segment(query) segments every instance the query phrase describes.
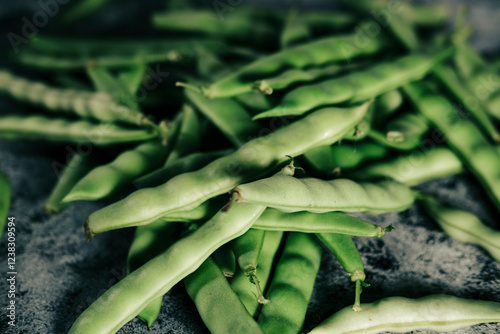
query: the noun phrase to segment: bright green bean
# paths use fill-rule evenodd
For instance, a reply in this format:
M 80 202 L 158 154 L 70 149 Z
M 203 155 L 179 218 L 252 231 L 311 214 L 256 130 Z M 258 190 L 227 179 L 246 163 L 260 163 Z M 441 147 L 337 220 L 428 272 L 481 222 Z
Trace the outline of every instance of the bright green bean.
M 495 147 L 491 145 L 476 126 L 469 119 L 465 119 L 445 97 L 426 92 L 423 86 L 414 83 L 404 87 L 405 91 L 420 112 L 431 122 L 438 127 L 447 139 L 447 143 L 455 152 L 462 161 L 467 169 L 471 171 L 481 184 L 499 211 L 500 209 L 500 178 L 497 166 L 500 166 L 500 155 Z
M 495 230 L 481 222 L 478 217 L 471 213 L 457 208 L 453 208 L 442 204 L 435 199 L 429 196 L 424 195 L 419 198 L 423 205 L 424 209 L 431 219 L 437 223 L 448 235 L 454 239 L 479 246 L 486 250 L 494 258 L 500 262 L 500 231 Z
M 54 142 L 89 143 L 102 146 L 134 142 L 152 139 L 155 135 L 145 130 L 125 128 L 120 126 L 108 123 L 97 124 L 82 120 L 72 120 L 51 118 L 36 115 L 38 116 L 4 116 L 0 117 L 0 138 L 15 140 L 41 140 Z
M 232 191 L 237 193 L 239 202 L 256 203 L 288 212 L 306 211 L 319 213 L 333 211 L 358 212 L 366 211 L 376 213 L 402 211 L 410 207 L 414 201 L 414 196 L 409 188 L 395 181 L 387 180 L 375 183 L 357 183 L 348 179 L 336 179 L 328 181 L 312 178 L 297 179 L 291 176 L 278 175 L 238 186 Z
M 367 39 L 367 43 L 360 48 L 357 42 L 363 32 L 362 28 L 359 33 L 348 35 L 329 37 L 296 46 L 259 59 L 243 67 L 237 71 L 215 82 L 203 91 L 207 96 L 213 98 L 219 98 L 235 96 L 252 90 L 253 85 L 253 81 L 265 79 L 276 74 L 282 70 L 289 68 L 300 69 L 311 66 L 319 66 L 341 61 L 345 60 L 349 60 L 363 56 L 372 55 L 381 51 L 387 46 L 387 41 L 383 38 L 371 38 Z
M 229 209 L 223 209 L 207 222 L 192 233 L 175 243 L 163 253 L 154 258 L 113 286 L 80 315 L 70 330 L 70 334 L 114 333 L 154 300 L 168 292 L 174 285 L 198 268 L 212 253 L 222 245 L 239 236 L 247 231 L 264 210 L 263 206 L 241 203 L 233 203 Z
M 65 203 L 61 203 L 62 200 L 81 179 L 91 170 L 97 165 L 94 157 L 89 155 L 83 155 L 75 153 L 62 172 L 58 176 L 58 180 L 44 206 L 46 211 L 52 214 L 60 213 L 69 204 Z
M 449 149 L 442 147 L 438 147 L 428 150 L 414 152 L 406 155 L 402 155 L 386 161 L 375 162 L 369 165 L 356 169 L 346 175 L 359 179 L 368 179 L 373 178 L 388 177 L 409 186 L 413 186 L 431 180 L 454 175 L 463 172 L 463 167 L 459 158 Z
M 303 325 L 309 301 L 311 297 L 316 276 L 320 266 L 322 250 L 311 235 L 299 233 L 290 233 L 286 240 L 284 249 L 276 268 L 268 293 L 269 303 L 263 306 L 262 311 L 258 319 L 259 325 L 264 333 L 300 333 Z
M 118 228 L 147 224 L 161 217 L 173 212 L 190 210 L 212 197 L 225 193 L 243 182 L 259 177 L 286 160 L 288 156 L 297 156 L 318 145 L 328 145 L 340 139 L 345 133 L 349 129 L 359 122 L 366 112 L 368 103 L 357 107 L 344 109 L 327 108 L 319 110 L 266 136 L 254 139 L 241 146 L 237 151 L 222 158 L 216 160 L 198 171 L 179 175 L 159 187 L 143 189 L 133 193 L 126 198 L 91 214 L 87 220 L 86 227 L 87 235 L 91 239 L 94 234 Z
M 229 277 L 229 278 L 233 277 L 236 271 L 236 259 L 231 246 L 229 242 L 228 244 L 223 245 L 212 254 L 211 256 L 214 261 L 220 269 L 225 277 Z
M 267 110 L 273 107 L 276 102 L 276 98 L 267 96 L 256 91 L 252 91 L 250 92 L 241 94 L 233 98 L 236 100 L 236 101 L 252 111 L 262 111 Z
M 415 299 L 410 299 L 402 297 L 388 297 L 369 304 L 362 304 L 363 312 L 353 312 L 351 308 L 347 307 L 334 314 L 312 330 L 310 334 L 376 334 L 382 332 L 407 332 L 424 329 L 439 332 L 447 332 L 475 324 L 500 321 L 500 303 L 488 301 L 461 299 L 457 297 L 444 295 L 433 295 Z
M 211 333 L 217 334 L 238 333 L 262 333 L 260 328 L 231 288 L 225 277 L 221 273 L 221 269 L 216 265 L 212 259 L 208 258 L 197 270 L 184 279 L 185 286 L 188 294 L 194 302 L 203 321 Z
M 263 291 L 265 290 L 270 278 L 274 260 L 283 236 L 283 232 L 279 231 L 266 231 L 263 246 L 259 258 L 258 268 L 260 285 Z M 248 278 L 242 271 L 238 269 L 235 275 L 230 282 L 232 288 L 238 296 L 251 316 L 255 316 L 256 313 L 260 304 L 257 299 L 256 296 L 258 292 L 252 287 L 254 286 L 248 284 Z
M 7 219 L 9 211 L 11 199 L 12 191 L 11 184 L 9 179 L 6 174 L 0 171 L 0 193 L 2 194 L 0 197 L 0 239 L 4 232 L 5 228 L 7 224 Z
M 291 91 L 286 94 L 279 105 L 272 109 L 257 115 L 254 119 L 292 115 L 301 115 L 319 106 L 344 102 L 358 102 L 372 98 L 397 88 L 409 82 L 421 79 L 437 64 L 452 54 L 450 49 L 430 56 L 421 54 L 411 54 L 392 61 L 376 65 L 368 69 L 348 74 L 344 76 L 314 84 L 302 86 Z
M 301 14 L 299 17 L 299 12 L 296 8 L 292 8 L 289 13 L 285 21 L 281 32 L 280 39 L 280 43 L 281 49 L 285 49 L 290 47 L 307 41 L 310 37 L 310 33 L 309 28 L 304 20 L 303 20 Z
M 372 121 L 375 114 L 376 109 L 374 104 L 372 103 L 368 109 L 367 112 L 361 121 L 343 137 L 343 140 L 355 141 L 359 141 L 367 137 L 371 129 L 372 125 Z
M 195 208 L 187 211 L 179 211 L 171 213 L 165 216 L 160 218 L 165 221 L 178 222 L 191 222 L 209 219 L 223 207 L 227 202 L 227 197 L 223 196 L 217 196 L 199 205 Z
M 166 149 L 159 141 L 155 140 L 140 144 L 132 150 L 128 150 L 120 154 L 118 157 L 108 164 L 97 167 L 91 171 L 78 182 L 64 198 L 61 202 L 66 203 L 83 200 L 93 201 L 105 198 L 129 186 L 132 180 L 141 175 L 156 168 L 162 164 L 165 158 Z

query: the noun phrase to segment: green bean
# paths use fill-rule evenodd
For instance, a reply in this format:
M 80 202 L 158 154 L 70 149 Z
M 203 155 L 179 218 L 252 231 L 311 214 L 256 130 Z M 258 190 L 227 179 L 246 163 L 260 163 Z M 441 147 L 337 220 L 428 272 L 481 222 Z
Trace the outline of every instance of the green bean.
M 480 101 L 476 101 L 476 104 L 470 97 L 474 97 L 473 93 L 464 85 L 462 80 L 458 76 L 451 67 L 442 65 L 434 67 L 434 73 L 435 75 L 458 101 L 467 108 L 467 109 L 480 125 L 485 132 L 496 142 L 500 142 L 500 134 L 491 120 Z
M 256 203 L 288 212 L 306 211 L 320 213 L 332 211 L 359 212 L 365 211 L 376 213 L 402 211 L 410 207 L 414 201 L 414 196 L 409 188 L 395 181 L 387 180 L 375 183 L 357 183 L 348 179 L 337 179 L 328 181 L 312 178 L 299 179 L 289 176 L 278 175 L 238 186 L 232 191 L 237 194 L 239 202 Z
M 385 123 L 386 119 L 393 115 L 403 103 L 403 97 L 399 90 L 393 90 L 379 96 L 374 102 L 374 107 L 375 111 L 373 118 L 373 125 L 376 127 L 381 125 Z
M 61 202 L 66 203 L 83 200 L 92 201 L 102 199 L 114 194 L 128 186 L 133 179 L 161 165 L 165 158 L 165 148 L 159 141 L 155 140 L 140 144 L 132 150 L 128 150 L 122 153 L 114 160 L 111 163 L 97 167 L 91 171 L 78 182 L 64 198 Z
M 343 12 L 328 12 L 328 13 L 317 11 L 307 11 L 305 12 L 301 12 L 301 19 L 306 23 L 310 30 L 314 35 L 327 35 L 338 34 L 339 32 L 346 31 L 353 28 L 358 23 L 357 18 L 353 15 L 349 13 Z
M 308 233 L 331 233 L 342 234 L 365 237 L 382 237 L 387 232 L 392 230 L 392 225 L 384 228 L 355 217 L 338 212 L 318 213 L 303 212 L 286 213 L 276 209 L 267 208 L 264 212 L 254 224 L 251 228 L 269 231 L 284 231 Z
M 60 213 L 67 205 L 67 203 L 61 203 L 62 200 L 81 179 L 91 170 L 96 166 L 96 162 L 94 156 L 86 155 L 75 153 L 64 169 L 58 176 L 58 181 L 46 202 L 44 207 L 46 211 L 52 214 Z
M 73 5 L 67 10 L 63 14 L 61 21 L 66 24 L 73 23 L 80 20 L 85 17 L 91 15 L 100 9 L 107 4 L 113 0 L 81 0 Z
M 373 178 L 388 177 L 409 186 L 413 186 L 431 180 L 454 175 L 463 172 L 463 167 L 459 158 L 450 150 L 444 147 L 437 147 L 424 151 L 417 151 L 406 155 L 402 155 L 386 161 L 375 162 L 371 164 L 352 171 L 352 173 L 348 172 L 346 176 L 351 176 L 356 179 L 366 179 Z
M 257 122 L 252 122 L 251 117 L 245 109 L 235 101 L 227 99 L 221 100 L 211 100 L 196 92 L 187 89 L 185 93 L 189 101 L 206 117 L 229 139 L 234 146 L 238 147 L 256 135 L 260 128 Z
M 3 234 L 7 224 L 7 220 L 10 206 L 12 191 L 11 184 L 9 179 L 6 174 L 0 171 L 0 193 L 2 194 L 0 197 L 0 239 Z
M 298 8 L 292 8 L 289 12 L 283 26 L 280 37 L 280 41 L 281 49 L 285 49 L 298 44 L 302 43 L 306 41 L 310 38 L 310 33 L 309 28 L 306 23 L 299 14 Z
M 196 55 L 197 64 L 196 65 L 198 74 L 203 78 L 208 79 L 217 78 L 226 75 L 232 70 L 222 62 L 214 53 L 209 51 L 202 45 L 194 44 L 193 48 L 195 49 Z
M 264 206 L 241 203 L 233 203 L 229 209 L 223 209 L 207 222 L 192 233 L 175 243 L 164 252 L 130 274 L 112 287 L 79 316 L 70 330 L 69 334 L 102 333 L 113 333 L 132 318 L 153 301 L 166 293 L 177 283 L 195 270 L 220 246 L 245 233 L 264 210 Z
M 487 102 L 487 106 L 491 117 L 495 118 L 498 122 L 500 119 L 500 95 L 495 95 L 490 98 L 491 99 Z
M 328 80 L 315 84 L 301 86 L 287 93 L 283 98 L 280 104 L 274 108 L 257 115 L 253 119 L 291 115 L 300 115 L 317 107 L 324 105 L 345 102 L 351 103 L 366 100 L 395 89 L 409 82 L 421 79 L 438 63 L 451 55 L 451 49 L 429 56 L 418 54 L 411 54 L 392 61 L 376 65 L 368 69 L 348 74 L 342 77 Z
M 225 277 L 229 278 L 233 277 L 236 271 L 236 259 L 231 246 L 229 242 L 228 244 L 223 245 L 212 254 L 211 256 L 214 261 L 220 269 Z
M 352 309 L 355 311 L 361 311 L 360 298 L 362 290 L 362 285 L 366 287 L 369 286 L 364 283 L 366 276 L 363 263 L 361 257 L 351 236 L 347 235 L 331 233 L 320 233 L 316 235 L 321 241 L 332 253 L 349 275 L 351 279 L 355 284 L 356 289 L 355 294 L 355 301 Z
M 16 116 L 4 116 L 0 117 L 0 138 L 15 140 L 41 140 L 54 142 L 89 143 L 102 146 L 141 141 L 152 139 L 155 135 L 145 130 L 139 129 L 131 129 L 108 123 L 97 124 L 82 120 L 73 120 L 50 118 L 43 116 L 33 116 L 24 117 Z
M 423 194 L 420 199 L 425 211 L 433 221 L 434 221 L 452 238 L 467 243 L 479 246 L 486 250 L 489 254 L 498 261 L 500 261 L 500 231 L 493 229 L 481 222 L 478 217 L 471 213 L 457 208 L 453 208 L 442 204 L 434 198 Z
M 223 196 L 219 196 L 212 198 L 193 209 L 185 211 L 180 211 L 168 214 L 160 218 L 165 221 L 176 222 L 192 222 L 197 221 L 206 220 L 210 218 L 222 208 L 227 201 L 227 198 Z
M 222 158 L 216 160 L 198 171 L 179 175 L 159 187 L 140 190 L 131 194 L 126 198 L 91 214 L 85 224 L 88 237 L 91 239 L 94 234 L 118 228 L 141 225 L 146 224 L 170 213 L 178 211 L 186 211 L 194 208 L 209 198 L 225 193 L 243 182 L 254 179 L 264 174 L 287 159 L 286 155 L 297 156 L 302 154 L 310 148 L 320 145 L 328 145 L 340 139 L 348 129 L 353 127 L 365 114 L 368 104 L 364 104 L 358 107 L 343 109 L 328 108 L 319 110 L 287 126 L 283 127 L 268 135 L 254 139 L 241 146 L 237 151 Z
M 418 114 L 409 113 L 405 113 L 395 117 L 395 118 L 389 121 L 385 127 L 383 132 L 373 129 L 369 132 L 368 136 L 373 140 L 380 144 L 393 149 L 408 151 L 413 150 L 421 144 L 422 138 L 429 130 L 429 126 L 425 118 Z
M 236 101 L 245 107 L 257 111 L 262 111 L 267 110 L 273 107 L 276 102 L 274 97 L 269 97 L 256 91 L 252 91 L 250 92 L 241 94 L 234 97 Z
M 174 240 L 174 238 L 177 234 L 178 224 L 169 222 L 158 221 L 149 225 L 138 227 L 135 232 L 134 238 L 130 246 L 127 261 L 127 274 L 129 274 L 143 265 L 150 260 L 164 251 Z M 137 317 L 141 320 L 146 323 L 149 330 L 159 315 L 163 298 L 159 297 L 147 306 Z
M 359 141 L 367 137 L 371 129 L 372 125 L 372 120 L 375 114 L 376 109 L 374 104 L 372 103 L 368 109 L 367 112 L 361 121 L 343 137 L 343 140 L 355 141 Z
M 81 91 L 70 89 L 62 89 L 50 87 L 40 82 L 31 81 L 14 75 L 6 71 L 0 71 L 0 92 L 5 93 L 18 100 L 29 102 L 32 104 L 44 107 L 46 110 L 58 113 L 72 114 L 101 121 L 110 122 L 116 121 L 128 124 L 137 125 L 150 124 L 142 113 L 135 110 L 119 104 L 115 101 L 107 94 L 100 92 L 93 92 Z
M 489 144 L 488 140 L 484 137 L 478 128 L 469 120 L 464 118 L 454 107 L 451 102 L 444 97 L 426 92 L 423 87 L 414 83 L 404 87 L 404 90 L 420 112 L 432 123 L 439 128 L 447 140 L 447 143 L 460 158 L 464 164 L 475 176 L 483 187 L 499 211 L 500 209 L 500 176 L 496 166 L 500 166 L 500 155 L 495 147 Z
M 259 258 L 259 263 L 258 265 L 260 285 L 263 291 L 265 290 L 270 278 L 274 260 L 283 236 L 283 232 L 279 231 L 266 231 L 262 248 Z M 256 313 L 260 304 L 257 299 L 256 296 L 257 291 L 248 285 L 248 278 L 241 270 L 237 270 L 235 275 L 230 282 L 232 288 L 238 296 L 251 316 L 255 316 Z
M 208 97 L 215 98 L 232 97 L 252 90 L 254 80 L 261 80 L 276 74 L 280 71 L 289 68 L 301 69 L 312 66 L 319 66 L 341 61 L 346 60 L 351 60 L 356 58 L 375 54 L 383 50 L 387 45 L 387 40 L 383 38 L 371 38 L 367 39 L 367 43 L 360 48 L 357 42 L 363 33 L 363 29 L 358 33 L 348 35 L 329 37 L 296 46 L 259 59 L 243 67 L 237 71 L 215 82 L 203 91 Z
M 258 325 L 232 290 L 229 284 L 221 272 L 220 268 L 216 265 L 212 259 L 208 258 L 197 270 L 184 279 L 185 286 L 188 294 L 194 302 L 203 321 L 211 333 L 217 334 L 236 333 L 263 333 Z
M 195 171 L 205 166 L 211 162 L 234 151 L 233 149 L 222 150 L 199 153 L 194 153 L 178 159 L 167 166 L 165 166 L 139 178 L 133 181 L 134 185 L 139 188 L 156 187 L 166 182 L 175 176 L 184 173 Z
M 297 333 L 301 332 L 307 310 L 307 306 L 311 297 L 316 276 L 320 266 L 322 250 L 315 241 L 312 236 L 300 233 L 290 233 L 287 238 L 283 252 L 278 263 L 268 292 L 269 302 L 263 308 L 258 320 L 260 326 L 264 333 Z
M 138 64 L 131 66 L 126 70 L 122 71 L 119 75 L 118 78 L 125 86 L 129 94 L 132 95 L 136 94 L 141 85 L 144 83 L 144 79 L 146 74 L 146 64 Z
M 457 297 L 444 295 L 432 295 L 416 299 L 410 299 L 402 297 L 388 297 L 369 304 L 362 304 L 363 312 L 353 312 L 350 307 L 346 307 L 328 318 L 309 333 L 314 334 L 326 333 L 331 334 L 375 334 L 381 332 L 407 332 L 420 329 L 425 329 L 440 332 L 446 332 L 481 323 L 500 321 L 500 303 L 488 301 L 461 299 Z

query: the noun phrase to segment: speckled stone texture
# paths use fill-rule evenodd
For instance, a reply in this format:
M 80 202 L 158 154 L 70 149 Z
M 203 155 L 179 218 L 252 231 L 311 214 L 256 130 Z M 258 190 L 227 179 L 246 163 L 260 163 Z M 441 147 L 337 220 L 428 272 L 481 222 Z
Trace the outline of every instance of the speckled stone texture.
M 78 202 L 59 215 L 52 216 L 44 212 L 43 205 L 57 178 L 51 164 L 55 161 L 64 162 L 65 147 L 29 142 L 18 143 L 0 142 L 0 168 L 8 174 L 13 184 L 13 198 L 10 214 L 16 217 L 17 305 L 16 328 L 8 327 L 5 308 L 7 287 L 6 237 L 0 243 L 0 292 L 1 296 L 0 333 L 65 333 L 79 314 L 107 289 L 124 277 L 126 256 L 133 234 L 132 228 L 101 234 L 90 243 L 85 240 L 82 225 L 88 215 L 105 204 L 99 203 Z M 396 229 L 381 239 L 355 238 L 366 267 L 367 281 L 372 286 L 364 290 L 362 302 L 371 302 L 383 297 L 392 296 L 419 297 L 431 294 L 449 294 L 461 297 L 500 301 L 500 265 L 479 248 L 450 239 L 424 215 L 417 205 L 402 213 L 367 217 L 366 219 L 381 225 L 393 224 Z M 308 331 L 332 313 L 352 303 L 354 288 L 348 277 L 333 256 L 325 252 L 303 331 Z M 450 204 L 472 211 L 491 224 L 497 223 L 500 219 L 473 178 L 469 176 L 458 176 L 424 183 L 420 188 L 435 194 Z M 156 333 L 207 333 L 194 305 L 185 292 L 183 284 L 178 284 L 164 297 L 161 315 L 150 331 Z M 89 33 L 96 34 L 100 31 L 130 31 L 137 34 L 147 30 L 146 24 L 150 9 L 162 8 L 164 1 L 117 1 L 109 6 L 112 10 L 97 15 Z M 500 45 L 497 32 L 500 15 L 500 5 L 495 0 L 469 1 L 471 18 L 478 32 L 472 41 L 484 52 L 497 52 Z M 18 31 L 21 24 L 21 17 L 31 15 L 38 10 L 37 1 L 11 1 L 1 0 L 0 5 L 0 28 L 3 42 L 8 31 Z M 456 333 L 500 333 L 500 324 L 485 324 L 460 330 Z M 5 98 L 0 97 L 0 113 L 14 113 L 27 108 Z M 119 333 L 149 333 L 144 324 L 135 319 L 122 328 Z M 328 1 L 315 0 L 306 2 L 309 7 L 331 9 L 339 6 Z M 286 8 L 297 1 L 272 1 L 275 5 Z M 42 31 L 49 32 L 57 30 L 57 24 L 51 21 Z M 266 4 L 270 2 L 244 0 L 241 6 L 253 3 Z M 459 1 L 441 1 L 456 7 Z M 211 7 L 210 0 L 199 3 Z

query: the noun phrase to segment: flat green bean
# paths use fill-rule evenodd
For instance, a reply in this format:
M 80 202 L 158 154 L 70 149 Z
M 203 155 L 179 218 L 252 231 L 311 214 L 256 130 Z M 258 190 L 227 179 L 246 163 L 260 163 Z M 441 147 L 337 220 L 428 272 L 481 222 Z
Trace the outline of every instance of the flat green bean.
M 227 202 L 227 198 L 223 196 L 217 196 L 199 205 L 195 208 L 187 211 L 179 211 L 171 213 L 165 216 L 161 217 L 162 220 L 172 222 L 192 222 L 210 219 L 213 215 L 219 211 Z
M 7 219 L 9 211 L 11 199 L 12 191 L 11 184 L 9 179 L 6 174 L 0 171 L 0 193 L 2 194 L 0 197 L 0 239 L 3 234 L 7 223 Z
M 142 141 L 154 138 L 156 134 L 140 129 L 131 129 L 108 123 L 97 124 L 82 120 L 70 120 L 59 118 L 51 118 L 43 116 L 34 115 L 30 116 L 0 116 L 0 138 L 15 140 L 40 140 L 53 142 L 72 143 L 91 143 L 95 145 L 102 146 Z
M 234 97 L 236 101 L 252 111 L 258 111 L 258 112 L 270 109 L 274 106 L 276 102 L 276 98 L 267 96 L 256 91 L 252 91 L 250 92 L 241 94 Z
M 235 255 L 229 242 L 228 244 L 223 245 L 212 254 L 211 256 L 214 261 L 220 269 L 225 277 L 232 278 L 236 271 L 236 260 Z
M 208 258 L 197 270 L 185 278 L 184 281 L 187 292 L 195 304 L 200 315 L 210 332 L 215 334 L 240 333 L 263 333 L 257 323 L 247 311 L 242 303 L 229 284 L 219 268 L 212 259 Z
M 392 61 L 376 65 L 368 69 L 350 73 L 344 76 L 328 80 L 315 84 L 305 85 L 288 92 L 283 98 L 280 104 L 272 109 L 257 115 L 253 119 L 291 115 L 301 115 L 319 106 L 344 102 L 354 103 L 369 99 L 395 89 L 409 82 L 421 79 L 437 64 L 452 54 L 451 50 L 446 50 L 433 55 L 411 54 Z
M 338 140 L 363 117 L 369 104 L 367 103 L 360 106 L 345 109 L 335 108 L 328 108 L 319 110 L 297 121 L 279 129 L 268 135 L 256 138 L 244 144 L 235 152 L 214 161 L 198 171 L 179 175 L 158 187 L 139 190 L 133 193 L 126 198 L 95 212 L 88 217 L 86 224 L 87 236 L 91 239 L 94 234 L 114 229 L 132 226 L 144 225 L 170 213 L 190 210 L 212 197 L 225 193 L 243 182 L 254 179 L 267 173 L 273 168 L 286 160 L 288 156 L 297 156 L 318 145 L 328 145 Z
M 362 304 L 363 312 L 353 312 L 350 307 L 344 308 L 327 319 L 309 333 L 314 334 L 326 333 L 331 334 L 376 334 L 382 332 L 409 332 L 414 330 L 425 329 L 438 332 L 449 332 L 467 326 L 483 323 L 500 321 L 500 303 L 488 301 L 461 299 L 457 297 L 444 295 L 433 295 L 415 299 L 410 299 L 402 297 L 388 297 L 369 304 Z

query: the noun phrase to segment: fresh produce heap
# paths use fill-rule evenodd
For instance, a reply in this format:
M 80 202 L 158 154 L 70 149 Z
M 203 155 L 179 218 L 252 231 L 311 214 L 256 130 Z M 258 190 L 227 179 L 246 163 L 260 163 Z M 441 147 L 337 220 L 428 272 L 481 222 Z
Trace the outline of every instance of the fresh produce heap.
M 379 226 L 347 214 L 358 212 L 373 214 L 404 211 L 418 202 L 435 222 L 453 238 L 482 247 L 500 262 L 500 232 L 481 222 L 474 214 L 448 205 L 411 187 L 423 182 L 460 173 L 471 173 L 482 187 L 496 209 L 500 212 L 500 91 L 484 86 L 484 79 L 499 72 L 466 41 L 471 33 L 460 12 L 453 27 L 447 27 L 450 14 L 447 7 L 403 3 L 391 8 L 389 0 L 344 2 L 349 12 L 337 13 L 264 10 L 243 5 L 230 12 L 190 8 L 186 2 L 175 2 L 166 11 L 152 15 L 152 26 L 178 38 L 146 38 L 139 40 L 100 40 L 37 36 L 12 61 L 51 78 L 51 82 L 40 82 L 4 69 L 0 70 L 0 93 L 39 108 L 39 112 L 0 116 L 0 138 L 11 140 L 38 140 L 92 147 L 90 155 L 77 150 L 65 167 L 47 202 L 46 211 L 57 214 L 73 202 L 106 200 L 113 203 L 89 215 L 84 227 L 89 241 L 100 233 L 128 227 L 137 227 L 128 257 L 128 275 L 88 307 L 73 324 L 69 333 L 114 333 L 136 316 L 151 327 L 159 315 L 163 295 L 181 280 L 211 333 L 301 333 L 323 250 L 332 252 L 353 281 L 353 303 L 324 321 L 311 333 L 371 333 L 425 329 L 447 331 L 484 322 L 500 322 L 500 303 L 438 295 L 415 300 L 392 296 L 371 304 L 361 304 L 361 291 L 367 285 L 363 263 L 352 237 L 382 238 L 393 226 Z M 172 63 L 178 86 L 162 91 L 151 68 L 158 63 Z M 0 173 L 0 221 L 6 222 L 10 192 L 9 180 Z M 372 13 L 385 12 L 385 26 L 373 18 Z M 101 157 L 116 154 L 110 162 Z

